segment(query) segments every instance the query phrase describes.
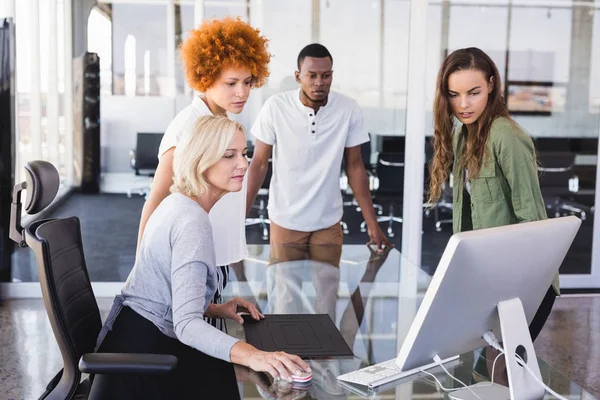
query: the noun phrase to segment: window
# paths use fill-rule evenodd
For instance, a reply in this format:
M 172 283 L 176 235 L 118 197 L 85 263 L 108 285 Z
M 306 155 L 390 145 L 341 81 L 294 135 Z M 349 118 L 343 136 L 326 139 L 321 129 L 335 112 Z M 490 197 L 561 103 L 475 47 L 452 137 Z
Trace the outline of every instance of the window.
M 117 3 L 112 5 L 112 35 L 113 73 L 112 84 L 113 94 L 117 95 L 158 96 L 170 93 L 167 63 L 167 42 L 168 38 L 166 17 L 167 13 L 167 5 L 155 4 L 135 4 Z

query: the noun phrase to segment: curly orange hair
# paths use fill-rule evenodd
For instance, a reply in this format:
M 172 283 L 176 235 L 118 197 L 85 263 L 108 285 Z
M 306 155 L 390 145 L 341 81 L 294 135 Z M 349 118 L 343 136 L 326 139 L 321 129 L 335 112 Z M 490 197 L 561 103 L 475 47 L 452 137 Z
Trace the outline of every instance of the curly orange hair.
M 191 30 L 188 38 L 180 45 L 180 52 L 189 85 L 196 90 L 202 92 L 211 87 L 225 68 L 234 67 L 248 67 L 253 77 L 254 87 L 259 87 L 263 85 L 269 75 L 268 66 L 271 56 L 267 49 L 268 39 L 261 35 L 259 30 L 240 20 L 227 17 L 222 19 L 205 21 L 196 29 Z

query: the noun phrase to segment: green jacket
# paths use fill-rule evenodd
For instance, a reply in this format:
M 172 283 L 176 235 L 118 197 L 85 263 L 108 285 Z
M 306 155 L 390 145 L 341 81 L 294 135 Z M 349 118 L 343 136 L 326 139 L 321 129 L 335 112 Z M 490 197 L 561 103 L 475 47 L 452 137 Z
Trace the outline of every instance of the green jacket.
M 478 177 L 469 181 L 470 196 L 465 193 L 465 171 L 460 169 L 457 162 L 454 163 L 453 173 L 453 229 L 455 233 L 468 230 L 488 228 L 518 223 L 547 219 L 546 207 L 540 190 L 534 146 L 530 137 L 504 117 L 499 117 L 492 124 L 490 133 L 486 145 L 487 152 Z M 464 127 L 453 136 L 453 149 L 456 161 L 463 150 L 466 137 L 466 127 Z M 553 283 L 554 290 L 559 294 L 558 274 Z

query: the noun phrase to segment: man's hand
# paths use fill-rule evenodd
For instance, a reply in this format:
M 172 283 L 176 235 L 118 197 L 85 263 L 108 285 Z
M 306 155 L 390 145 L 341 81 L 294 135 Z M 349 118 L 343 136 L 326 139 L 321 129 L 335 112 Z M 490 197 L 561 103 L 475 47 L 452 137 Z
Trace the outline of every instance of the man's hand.
M 380 269 L 386 261 L 390 253 L 393 246 L 391 247 L 386 246 L 381 250 L 374 250 L 371 246 L 367 246 L 369 250 L 370 254 L 370 258 L 368 262 L 364 277 L 363 279 L 374 279 L 376 275 Z
M 379 253 L 383 252 L 384 247 L 389 248 L 393 246 L 385 235 L 382 231 L 378 224 L 373 227 L 368 227 L 368 234 L 371 240 L 367 244 L 368 246 L 375 244 Z
M 243 318 L 237 313 L 242 312 L 248 313 L 253 319 L 258 320 L 263 319 L 264 315 L 258 311 L 257 306 L 239 297 L 237 297 L 223 304 L 211 304 L 207 312 L 207 316 L 217 318 L 230 319 L 243 325 Z

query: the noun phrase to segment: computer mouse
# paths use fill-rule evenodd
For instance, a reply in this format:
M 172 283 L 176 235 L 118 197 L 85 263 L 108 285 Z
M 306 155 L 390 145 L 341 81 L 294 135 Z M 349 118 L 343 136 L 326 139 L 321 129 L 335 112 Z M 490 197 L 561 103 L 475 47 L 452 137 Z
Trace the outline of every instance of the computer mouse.
M 302 371 L 298 374 L 293 374 L 291 375 L 293 383 L 294 382 L 307 382 L 311 380 L 312 378 L 312 373 L 310 372 L 302 372 Z

